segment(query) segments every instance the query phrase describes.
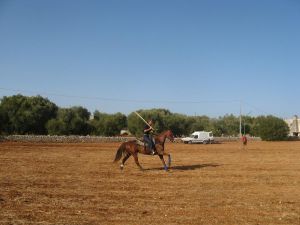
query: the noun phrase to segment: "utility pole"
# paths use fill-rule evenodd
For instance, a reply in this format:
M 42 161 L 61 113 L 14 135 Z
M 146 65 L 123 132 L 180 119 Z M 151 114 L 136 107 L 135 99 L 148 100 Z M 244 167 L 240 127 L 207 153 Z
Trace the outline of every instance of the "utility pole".
M 239 128 L 240 134 L 239 134 L 241 139 L 242 135 L 242 102 L 240 99 L 240 123 Z

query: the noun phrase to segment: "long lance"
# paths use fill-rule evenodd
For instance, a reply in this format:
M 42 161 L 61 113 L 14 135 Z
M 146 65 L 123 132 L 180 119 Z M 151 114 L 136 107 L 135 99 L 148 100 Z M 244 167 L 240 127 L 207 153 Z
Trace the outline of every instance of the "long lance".
M 149 124 L 140 114 L 135 111 L 134 113 L 141 119 L 142 119 L 143 122 L 147 125 L 154 130 L 154 128 L 150 125 Z

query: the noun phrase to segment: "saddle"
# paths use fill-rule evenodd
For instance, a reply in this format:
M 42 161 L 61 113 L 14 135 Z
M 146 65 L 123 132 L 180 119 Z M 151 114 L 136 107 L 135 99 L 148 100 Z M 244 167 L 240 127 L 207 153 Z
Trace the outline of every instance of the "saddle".
M 136 140 L 137 145 L 142 146 L 143 147 L 145 152 L 151 154 L 152 152 L 152 151 L 149 147 L 147 143 L 146 144 L 143 140 L 137 139 Z M 154 147 L 155 146 L 155 142 L 153 138 Z
M 136 139 L 136 141 L 137 145 L 141 146 L 145 146 L 145 144 L 142 140 L 138 139 Z

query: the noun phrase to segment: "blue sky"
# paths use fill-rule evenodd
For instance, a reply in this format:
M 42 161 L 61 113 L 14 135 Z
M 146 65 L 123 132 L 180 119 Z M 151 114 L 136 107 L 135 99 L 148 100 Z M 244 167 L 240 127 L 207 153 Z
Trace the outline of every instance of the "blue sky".
M 72 1 L 68 0 L 0 0 L 0 97 L 19 93 L 30 96 L 40 94 L 62 107 L 78 105 L 84 106 L 92 112 L 96 110 L 109 113 L 121 112 L 127 114 L 139 109 L 166 108 L 173 112 L 191 115 L 205 115 L 216 117 L 232 113 L 238 116 L 242 100 L 242 112 L 253 116 L 270 114 L 284 118 L 300 114 L 299 95 L 300 71 L 300 2 L 296 0 L 218 0 L 153 0 L 149 1 L 143 0 Z

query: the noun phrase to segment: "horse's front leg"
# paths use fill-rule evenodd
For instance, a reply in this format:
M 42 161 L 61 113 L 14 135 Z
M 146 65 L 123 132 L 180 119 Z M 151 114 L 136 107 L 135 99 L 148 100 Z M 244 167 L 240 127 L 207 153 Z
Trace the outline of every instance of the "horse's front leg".
M 162 154 L 168 156 L 168 166 L 170 169 L 171 165 L 171 155 L 168 153 L 165 152 Z
M 168 171 L 168 167 L 165 162 L 163 155 L 159 155 L 160 158 L 163 164 L 165 172 L 166 171 Z
M 163 157 L 164 156 L 168 156 L 168 168 L 172 167 L 171 166 L 171 155 L 169 153 L 162 151 L 161 154 L 158 155 L 161 155 Z

